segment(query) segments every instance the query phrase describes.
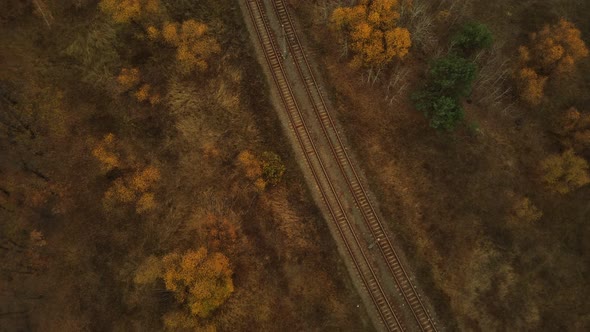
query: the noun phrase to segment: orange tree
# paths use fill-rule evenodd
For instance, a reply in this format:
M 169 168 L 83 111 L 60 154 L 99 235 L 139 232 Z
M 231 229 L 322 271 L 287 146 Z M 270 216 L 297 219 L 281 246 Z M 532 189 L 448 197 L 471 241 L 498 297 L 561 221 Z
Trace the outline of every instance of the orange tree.
M 541 31 L 531 34 L 529 45 L 519 47 L 519 66 L 516 72 L 515 77 L 518 92 L 522 100 L 531 105 L 537 105 L 541 102 L 544 92 L 545 81 L 551 77 L 561 77 L 569 75 L 574 71 L 576 62 L 583 58 L 588 56 L 589 51 L 581 37 L 581 32 L 571 22 L 561 19 L 557 24 L 544 26 Z
M 380 68 L 395 59 L 403 59 L 408 53 L 411 46 L 411 38 L 410 33 L 407 29 L 395 26 L 400 16 L 398 9 L 399 5 L 397 0 L 361 0 L 358 5 L 351 7 L 340 7 L 335 9 L 331 17 L 331 27 L 342 35 L 345 45 L 353 52 L 352 65 L 356 67 L 365 66 L 371 68 Z
M 208 253 L 207 249 L 202 247 L 197 250 L 189 250 L 183 254 L 173 253 L 163 257 L 164 274 L 163 278 L 165 283 L 166 289 L 173 292 L 177 301 L 187 306 L 192 315 L 201 318 L 206 318 L 217 308 L 226 301 L 233 292 L 234 288 L 232 277 L 232 271 L 230 267 L 228 258 L 224 255 L 220 253 Z

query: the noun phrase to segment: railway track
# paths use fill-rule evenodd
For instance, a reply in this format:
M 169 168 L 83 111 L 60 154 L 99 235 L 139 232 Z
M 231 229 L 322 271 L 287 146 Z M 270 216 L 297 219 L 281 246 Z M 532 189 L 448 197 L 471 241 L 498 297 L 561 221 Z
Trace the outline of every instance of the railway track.
M 344 147 L 343 143 L 331 117 L 308 60 L 300 41 L 296 33 L 294 23 L 286 6 L 284 0 L 271 0 L 275 12 L 283 29 L 285 37 L 299 75 L 304 83 L 305 89 L 313 107 L 314 112 L 321 124 L 323 133 L 329 143 L 332 152 L 344 177 L 364 220 L 377 244 L 385 260 L 398 288 L 409 308 L 417 324 L 422 331 L 431 332 L 437 331 L 436 325 L 416 290 L 410 281 L 410 278 L 385 231 L 384 227 L 369 199 L 368 195 Z
M 280 55 L 262 5 L 259 0 L 247 0 L 246 4 L 260 43 L 274 82 L 278 88 L 280 96 L 308 166 L 320 191 L 323 200 L 333 220 L 363 285 L 367 290 L 370 297 L 376 308 L 380 318 L 388 331 L 403 331 L 402 326 L 385 292 L 378 279 L 376 274 L 350 221 L 347 216 L 336 191 L 331 182 L 325 167 L 318 154 L 310 133 L 306 125 L 301 111 L 287 79 Z

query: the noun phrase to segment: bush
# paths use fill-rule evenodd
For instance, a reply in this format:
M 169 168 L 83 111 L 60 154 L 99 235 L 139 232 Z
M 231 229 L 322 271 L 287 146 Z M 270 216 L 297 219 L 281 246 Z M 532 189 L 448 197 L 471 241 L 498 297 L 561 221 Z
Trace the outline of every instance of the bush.
M 493 40 L 492 34 L 488 27 L 484 24 L 472 22 L 462 26 L 461 30 L 454 35 L 452 39 L 452 45 L 456 47 L 466 56 L 470 56 L 477 51 L 491 47 Z
M 271 184 L 275 185 L 279 183 L 286 169 L 284 165 L 280 156 L 275 153 L 271 152 L 264 152 L 262 156 L 263 157 L 262 168 L 262 174 L 265 181 Z
M 542 217 L 543 213 L 532 203 L 530 199 L 526 197 L 524 197 L 515 200 L 509 215 L 508 216 L 508 220 L 511 224 L 516 225 L 531 225 Z

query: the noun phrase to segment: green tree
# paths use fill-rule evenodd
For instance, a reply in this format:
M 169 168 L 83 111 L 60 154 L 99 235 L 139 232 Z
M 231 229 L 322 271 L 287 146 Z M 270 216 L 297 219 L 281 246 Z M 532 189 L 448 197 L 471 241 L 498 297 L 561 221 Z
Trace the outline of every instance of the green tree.
M 463 25 L 459 31 L 452 37 L 452 45 L 460 50 L 464 56 L 469 56 L 479 50 L 491 47 L 493 40 L 492 34 L 488 27 L 484 24 L 475 22 L 471 22 Z
M 444 95 L 455 97 L 455 98 L 464 97 L 470 94 L 473 82 L 476 76 L 476 65 L 471 61 L 455 55 L 450 54 L 437 60 L 431 65 L 429 72 L 430 80 L 429 87 Z
M 432 128 L 444 130 L 451 130 L 463 119 L 464 115 L 463 109 L 458 103 L 457 99 L 452 97 L 425 92 L 425 95 L 420 97 L 416 105 L 417 109 L 423 111 L 430 120 L 430 125 Z
M 471 87 L 476 74 L 476 68 L 474 63 L 470 61 L 455 55 L 448 55 L 433 62 L 429 71 L 428 80 L 424 88 L 413 95 L 416 108 L 424 113 L 430 120 L 431 127 L 442 130 L 452 130 L 463 119 L 464 115 L 459 99 L 468 95 L 471 91 Z

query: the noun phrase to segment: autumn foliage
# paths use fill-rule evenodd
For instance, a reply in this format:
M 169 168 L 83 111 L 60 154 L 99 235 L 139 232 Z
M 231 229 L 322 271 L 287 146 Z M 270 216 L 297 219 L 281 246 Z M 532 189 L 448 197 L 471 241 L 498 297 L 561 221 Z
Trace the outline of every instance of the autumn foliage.
M 230 267 L 228 258 L 224 255 L 220 253 L 208 253 L 207 249 L 201 248 L 197 250 L 189 250 L 183 254 L 173 253 L 168 255 L 163 258 L 164 269 L 165 271 L 163 277 L 166 289 L 174 293 L 176 300 L 181 303 L 186 305 L 192 315 L 202 318 L 206 318 L 217 308 L 227 300 L 234 290 L 232 278 L 232 271 Z
M 590 183 L 589 166 L 587 162 L 583 158 L 579 157 L 570 149 L 561 154 L 552 155 L 541 162 L 541 170 L 543 174 L 542 179 L 549 188 L 557 193 L 564 194 L 579 188 L 589 183 Z
M 164 41 L 177 48 L 176 57 L 182 72 L 189 73 L 196 71 L 205 71 L 208 67 L 208 60 L 211 56 L 220 52 L 220 46 L 214 37 L 212 37 L 206 24 L 190 19 L 181 24 L 170 22 L 164 24 L 161 33 L 153 27 L 148 28 L 148 34 L 151 39 L 156 39 L 161 35 Z
M 132 88 L 137 85 L 140 81 L 140 72 L 138 68 L 122 68 L 120 73 L 117 79 L 118 82 L 123 89 L 128 90 Z
M 102 170 L 106 173 L 115 169 L 126 167 L 133 170 L 113 180 L 110 186 L 104 195 L 104 202 L 108 207 L 114 203 L 119 203 L 134 204 L 137 213 L 144 213 L 153 209 L 157 206 L 153 189 L 160 179 L 160 172 L 158 168 L 151 166 L 139 167 L 128 161 L 124 161 L 119 152 L 116 142 L 116 136 L 110 132 L 100 141 L 96 145 L 91 154 L 98 160 Z
M 92 155 L 100 162 L 102 170 L 105 171 L 109 171 L 119 166 L 120 162 L 119 158 L 115 152 L 113 152 L 115 145 L 115 135 L 109 132 L 101 141 L 97 143 L 95 147 L 92 151 Z
M 160 4 L 159 0 L 101 0 L 99 5 L 101 10 L 112 17 L 113 20 L 118 23 L 125 23 L 139 18 L 152 16 L 158 14 L 160 11 Z
M 286 169 L 279 155 L 268 151 L 262 153 L 261 157 L 254 155 L 254 153 L 248 150 L 244 150 L 238 155 L 237 162 L 239 166 L 243 169 L 247 178 L 254 181 L 254 184 L 257 189 L 261 191 L 265 189 L 268 184 L 275 185 L 279 183 Z
M 564 145 L 577 151 L 583 151 L 590 148 L 590 114 L 578 111 L 575 107 L 571 107 L 561 115 L 558 124 L 557 133 L 561 136 L 561 140 Z
M 512 224 L 518 226 L 524 225 L 528 225 L 532 224 L 537 221 L 541 218 L 543 214 L 531 201 L 528 197 L 522 197 L 515 200 L 513 204 L 512 208 L 508 217 L 508 221 Z
M 146 83 L 141 84 L 141 74 L 139 68 L 122 68 L 120 73 L 117 78 L 117 81 L 123 91 L 127 91 L 134 90 L 133 95 L 137 101 L 142 102 L 149 102 L 153 106 L 160 103 L 161 99 L 161 95 L 153 89 L 151 85 Z
M 581 59 L 588 56 L 589 51 L 581 37 L 581 32 L 570 22 L 562 19 L 556 24 L 551 26 L 547 25 L 539 32 L 531 34 L 529 45 L 519 47 L 519 67 L 516 72 L 515 78 L 518 91 L 520 96 L 523 101 L 531 105 L 538 105 L 541 101 L 543 96 L 545 83 L 548 78 L 554 78 L 566 76 L 575 71 L 575 63 Z
M 399 5 L 397 0 L 362 0 L 358 5 L 351 7 L 340 7 L 335 9 L 331 17 L 331 24 L 332 28 L 343 35 L 343 39 L 353 52 L 352 65 L 356 67 L 366 66 L 371 67 L 379 67 L 391 62 L 394 58 L 403 59 L 408 53 L 411 46 L 411 39 L 410 32 L 405 28 L 397 27 L 396 23 L 400 16 L 398 9 Z

